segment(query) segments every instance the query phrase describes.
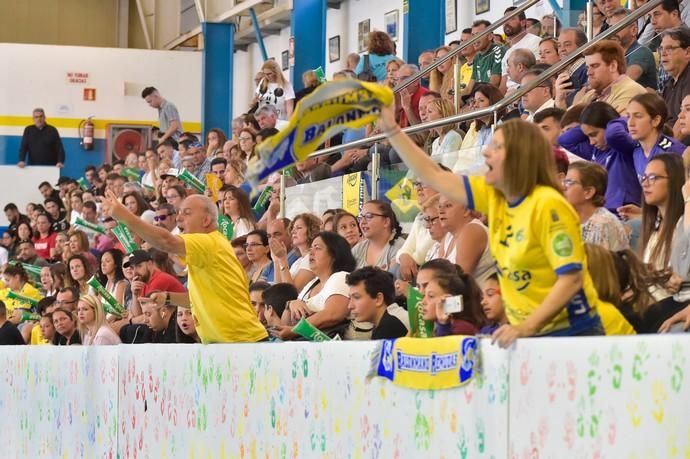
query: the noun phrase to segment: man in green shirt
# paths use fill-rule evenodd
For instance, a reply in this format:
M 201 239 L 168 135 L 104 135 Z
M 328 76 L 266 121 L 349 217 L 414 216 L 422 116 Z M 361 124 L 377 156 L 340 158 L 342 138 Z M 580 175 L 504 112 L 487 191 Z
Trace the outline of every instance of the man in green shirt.
M 492 34 L 488 34 L 473 45 L 477 51 L 473 61 L 473 67 L 471 79 L 460 95 L 465 96 L 471 94 L 476 83 L 489 83 L 497 87 L 499 86 L 502 74 L 502 59 L 507 49 L 493 42 Z M 490 24 L 487 20 L 476 20 L 472 26 L 472 34 L 475 36 L 485 30 Z M 463 103 L 461 98 L 461 105 Z

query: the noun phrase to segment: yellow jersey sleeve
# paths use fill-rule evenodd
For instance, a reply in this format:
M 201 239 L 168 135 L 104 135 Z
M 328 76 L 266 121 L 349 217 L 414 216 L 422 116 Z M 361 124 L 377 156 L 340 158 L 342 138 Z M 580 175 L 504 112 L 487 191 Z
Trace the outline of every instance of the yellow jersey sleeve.
M 495 198 L 496 190 L 487 184 L 483 176 L 461 176 L 467 198 L 467 203 L 466 207 L 471 210 L 475 210 L 485 215 L 489 213 L 490 199 Z
M 585 251 L 581 236 L 581 228 L 579 219 L 575 212 L 565 200 L 552 198 L 546 192 L 538 206 L 538 210 L 533 216 L 532 222 L 533 228 L 539 228 L 538 232 L 541 246 L 548 262 L 556 274 L 560 275 L 575 271 L 581 271 L 585 265 Z

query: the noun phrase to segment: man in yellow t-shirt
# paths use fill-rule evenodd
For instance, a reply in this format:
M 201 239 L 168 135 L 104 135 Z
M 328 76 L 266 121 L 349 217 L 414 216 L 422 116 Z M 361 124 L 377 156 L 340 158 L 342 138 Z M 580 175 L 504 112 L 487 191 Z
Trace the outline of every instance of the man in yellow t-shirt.
M 191 195 L 184 200 L 178 213 L 178 225 L 184 228 L 184 235 L 174 235 L 166 230 L 147 223 L 126 209 L 112 192 L 107 191 L 104 211 L 127 226 L 156 248 L 182 257 L 188 268 L 188 294 L 167 293 L 166 303 L 184 305 L 190 304 L 198 333 L 203 343 L 252 342 L 267 340 L 268 335 L 250 304 L 247 277 L 229 242 L 217 229 L 217 207 L 207 196 Z

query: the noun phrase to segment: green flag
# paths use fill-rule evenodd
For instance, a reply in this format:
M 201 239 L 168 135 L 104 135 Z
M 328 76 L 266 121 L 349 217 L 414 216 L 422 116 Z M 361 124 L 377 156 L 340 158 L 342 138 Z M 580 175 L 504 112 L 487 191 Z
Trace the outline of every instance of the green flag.
M 426 338 L 433 337 L 433 322 L 424 320 L 422 310 L 422 306 L 421 302 L 423 298 L 422 292 L 410 285 L 407 292 L 407 307 L 410 324 L 411 337 Z

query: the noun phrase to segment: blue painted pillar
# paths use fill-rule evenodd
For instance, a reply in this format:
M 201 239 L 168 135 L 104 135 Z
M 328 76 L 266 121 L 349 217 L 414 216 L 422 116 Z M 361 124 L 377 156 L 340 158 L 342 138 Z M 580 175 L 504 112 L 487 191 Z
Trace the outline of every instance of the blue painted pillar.
M 563 5 L 563 16 L 562 20 L 565 27 L 573 27 L 577 25 L 578 17 L 580 13 L 586 10 L 587 0 L 564 0 Z
M 403 0 L 403 59 L 407 62 L 416 64 L 419 54 L 425 50 L 430 49 L 434 49 L 440 46 L 444 43 L 445 28 L 445 4 L 444 0 Z
M 222 129 L 226 134 L 231 134 L 232 108 L 234 35 L 234 25 L 229 23 L 210 23 L 204 22 L 201 27 L 204 38 L 204 44 L 202 58 L 202 103 L 201 112 L 202 134 L 204 139 L 209 129 L 214 128 Z
M 305 71 L 318 68 L 320 66 L 325 69 L 326 47 L 326 22 L 327 0 L 298 0 L 293 3 L 292 21 L 291 26 L 295 44 L 294 55 L 294 65 L 291 70 L 291 81 L 296 92 L 303 88 L 302 75 Z

